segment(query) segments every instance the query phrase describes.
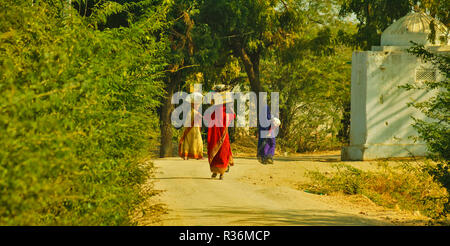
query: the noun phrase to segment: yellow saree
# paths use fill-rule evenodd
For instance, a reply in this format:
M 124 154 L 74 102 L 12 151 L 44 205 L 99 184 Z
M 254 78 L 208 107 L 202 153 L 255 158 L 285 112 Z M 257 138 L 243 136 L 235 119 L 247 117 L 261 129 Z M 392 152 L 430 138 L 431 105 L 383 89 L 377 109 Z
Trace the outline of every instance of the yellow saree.
M 186 127 L 181 138 L 180 139 L 178 151 L 180 157 L 184 159 L 203 159 L 203 145 L 201 133 L 201 127 L 194 127 L 194 114 L 199 114 L 194 109 L 191 113 L 191 127 Z

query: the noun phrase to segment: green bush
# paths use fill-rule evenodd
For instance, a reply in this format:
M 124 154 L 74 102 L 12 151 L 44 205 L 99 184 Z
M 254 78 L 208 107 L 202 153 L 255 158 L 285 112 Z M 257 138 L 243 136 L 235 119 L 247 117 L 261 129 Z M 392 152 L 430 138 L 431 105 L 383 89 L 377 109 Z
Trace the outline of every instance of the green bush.
M 155 111 L 162 86 L 158 79 L 159 72 L 163 69 L 166 46 L 164 40 L 154 38 L 160 27 L 160 15 L 155 14 L 154 19 L 134 24 L 127 28 L 107 29 L 103 31 L 96 30 L 87 20 L 80 17 L 58 1 L 38 1 L 31 7 L 31 1 L 1 0 L 0 8 L 0 225 L 129 225 L 129 211 L 139 202 L 138 187 L 145 177 L 145 171 L 139 165 L 156 136 L 157 120 Z

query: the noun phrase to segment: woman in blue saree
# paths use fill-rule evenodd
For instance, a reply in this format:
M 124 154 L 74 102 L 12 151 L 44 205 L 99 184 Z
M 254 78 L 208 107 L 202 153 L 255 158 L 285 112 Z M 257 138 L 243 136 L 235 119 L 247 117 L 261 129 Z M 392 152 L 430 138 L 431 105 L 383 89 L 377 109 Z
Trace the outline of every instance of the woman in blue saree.
M 276 142 L 275 137 L 273 133 L 273 127 L 279 127 L 279 119 L 273 118 L 270 112 L 270 108 L 271 107 L 267 106 L 267 120 L 269 120 L 271 124 L 267 127 L 262 127 L 261 124 L 258 124 L 258 138 L 257 157 L 259 162 L 263 164 L 273 164 L 273 157 L 275 153 Z M 269 131 L 269 135 L 263 133 L 263 131 Z M 266 135 L 266 139 L 262 136 Z

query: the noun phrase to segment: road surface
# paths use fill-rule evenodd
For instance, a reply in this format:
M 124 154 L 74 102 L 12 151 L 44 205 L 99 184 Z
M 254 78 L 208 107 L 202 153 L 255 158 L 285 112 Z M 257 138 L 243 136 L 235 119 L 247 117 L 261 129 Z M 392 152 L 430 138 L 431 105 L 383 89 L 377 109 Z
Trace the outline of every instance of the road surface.
M 143 225 L 170 226 L 356 226 L 370 226 L 393 225 L 389 219 L 392 214 L 385 211 L 381 212 L 364 211 L 359 207 L 346 206 L 325 196 L 310 194 L 296 188 L 294 181 L 301 181 L 305 179 L 304 174 L 307 169 L 329 166 L 334 157 L 328 158 L 326 156 L 321 159 L 279 160 L 273 165 L 261 165 L 253 158 L 236 158 L 234 167 L 225 175 L 224 180 L 211 179 L 207 160 L 189 160 L 185 161 L 178 158 L 168 158 L 154 160 L 154 175 L 149 180 L 152 184 L 152 188 L 161 192 L 152 198 L 152 204 L 164 206 L 163 213 L 157 215 L 158 219 L 154 220 L 155 214 L 143 215 L 138 224 Z

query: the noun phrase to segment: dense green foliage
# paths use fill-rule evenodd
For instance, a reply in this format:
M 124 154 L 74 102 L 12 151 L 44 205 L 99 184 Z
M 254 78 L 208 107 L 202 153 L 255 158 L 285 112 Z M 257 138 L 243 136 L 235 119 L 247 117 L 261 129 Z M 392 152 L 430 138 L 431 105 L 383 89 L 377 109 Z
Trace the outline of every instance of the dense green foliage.
M 166 47 L 163 37 L 159 33 L 164 17 L 162 9 L 146 9 L 148 17 L 130 24 L 128 28 L 107 29 L 100 31 L 95 28 L 108 15 L 126 7 L 118 4 L 107 3 L 98 6 L 89 18 L 82 18 L 59 1 L 36 1 L 32 7 L 30 1 L 4 0 L 0 5 L 0 225 L 123 225 L 129 223 L 128 215 L 132 207 L 139 201 L 138 186 L 145 176 L 145 170 L 139 167 L 141 159 L 146 156 L 152 139 L 156 137 L 154 130 L 157 124 L 154 110 L 158 104 L 158 96 L 162 91 L 158 77 L 165 64 L 164 56 Z

